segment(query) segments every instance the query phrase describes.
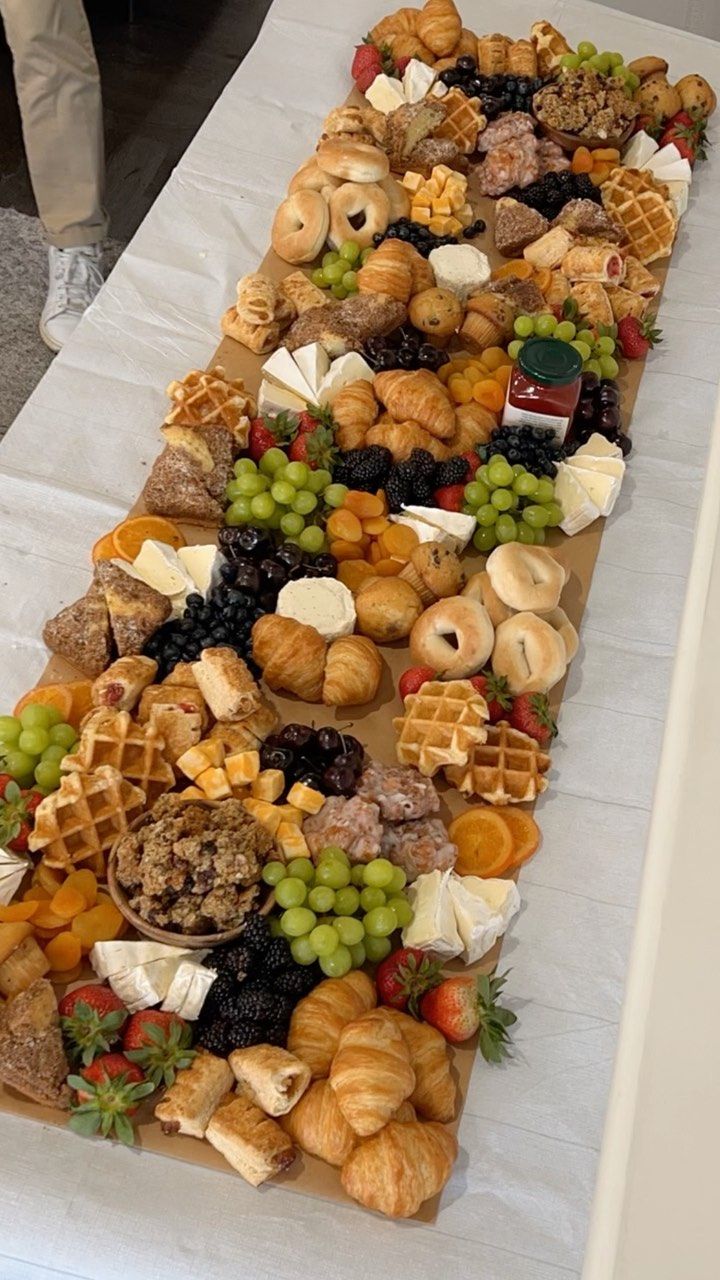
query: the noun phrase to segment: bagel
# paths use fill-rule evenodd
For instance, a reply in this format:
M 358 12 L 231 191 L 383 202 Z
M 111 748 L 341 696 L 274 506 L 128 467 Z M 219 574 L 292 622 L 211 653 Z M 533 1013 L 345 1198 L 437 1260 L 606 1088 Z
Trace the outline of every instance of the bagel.
M 495 642 L 492 654 L 492 669 L 497 676 L 505 676 L 511 693 L 515 695 L 527 692 L 546 693 L 563 678 L 567 667 L 567 653 L 564 640 L 549 622 L 531 612 L 522 611 L 500 624 L 495 634 Z
M 542 547 L 532 547 L 519 543 L 506 543 L 495 548 L 487 559 L 486 566 L 492 588 L 503 603 L 516 611 L 546 612 L 557 607 L 566 578 L 565 570 L 548 550 Z
M 566 612 L 562 608 L 558 607 L 553 610 L 539 615 L 554 628 L 562 638 L 565 645 L 568 666 L 576 656 L 579 646 L 579 638 L 577 630 L 571 622 Z
M 318 255 L 326 241 L 330 222 L 330 215 L 328 205 L 320 192 L 312 190 L 299 190 L 286 198 L 279 207 L 274 218 L 271 234 L 272 247 L 279 257 L 292 264 L 312 262 Z
M 360 183 L 377 183 L 389 175 L 390 169 L 388 155 L 378 147 L 370 143 L 350 141 L 338 138 L 331 138 L 321 143 L 316 151 L 317 161 L 323 171 L 346 181 Z
M 514 611 L 500 600 L 493 588 L 487 571 L 482 571 L 474 574 L 469 578 L 461 593 L 465 597 L 478 601 L 486 608 L 492 624 L 495 628 L 512 616 Z
M 410 634 L 410 653 L 413 664 L 430 666 L 441 677 L 447 679 L 462 679 L 479 671 L 487 661 L 493 648 L 494 630 L 487 611 L 480 602 L 464 595 L 440 600 L 425 611 L 414 625 Z
M 354 241 L 363 249 L 372 246 L 374 234 L 385 232 L 389 219 L 389 198 L 379 185 L 372 183 L 359 184 L 347 181 L 333 191 L 329 201 L 330 221 L 329 240 L 334 249 L 338 249 L 345 241 Z
M 297 171 L 290 181 L 287 191 L 289 195 L 301 190 L 312 190 L 320 192 L 328 202 L 332 191 L 341 185 L 342 180 L 334 177 L 320 168 L 313 154 Z
M 389 175 L 378 183 L 389 199 L 389 207 L 388 222 L 394 222 L 402 218 L 409 217 L 411 209 L 410 197 L 406 188 L 393 176 Z

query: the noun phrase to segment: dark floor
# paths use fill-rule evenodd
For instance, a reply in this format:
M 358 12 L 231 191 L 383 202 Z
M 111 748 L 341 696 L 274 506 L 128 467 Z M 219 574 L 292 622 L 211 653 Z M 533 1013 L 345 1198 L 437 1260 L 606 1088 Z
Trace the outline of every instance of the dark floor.
M 94 38 L 103 86 L 107 163 L 107 204 L 111 221 L 111 234 L 119 240 L 129 240 L 225 85 L 256 38 L 271 0 L 134 0 L 134 23 L 128 22 L 129 0 L 85 0 Z M 19 116 L 15 100 L 10 55 L 4 42 L 0 22 L 0 204 L 34 216 L 36 212 L 23 152 Z

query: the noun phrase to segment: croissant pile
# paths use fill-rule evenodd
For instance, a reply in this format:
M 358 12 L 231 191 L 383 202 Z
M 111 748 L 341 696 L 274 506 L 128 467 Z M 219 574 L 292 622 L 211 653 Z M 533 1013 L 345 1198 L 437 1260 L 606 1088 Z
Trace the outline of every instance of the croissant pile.
M 374 642 L 365 636 L 349 635 L 335 640 L 329 645 L 315 628 L 277 614 L 267 614 L 260 618 L 252 628 L 253 658 L 263 670 L 265 682 L 273 690 L 291 693 L 306 702 L 322 702 L 328 706 L 354 706 L 372 701 L 377 693 L 383 673 L 383 660 Z

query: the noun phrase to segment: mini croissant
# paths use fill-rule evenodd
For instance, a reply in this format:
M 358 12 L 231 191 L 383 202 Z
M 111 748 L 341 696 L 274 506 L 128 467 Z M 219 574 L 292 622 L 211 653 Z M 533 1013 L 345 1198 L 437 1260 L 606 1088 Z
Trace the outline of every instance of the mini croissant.
M 335 439 L 337 445 L 344 451 L 363 447 L 367 431 L 374 424 L 379 412 L 379 407 L 370 382 L 362 379 L 344 385 L 333 400 L 332 413 L 336 424 Z
M 456 1086 L 451 1073 L 447 1044 L 442 1034 L 428 1024 L 421 1022 L 399 1011 L 388 1009 L 387 1011 L 401 1031 L 410 1053 L 411 1064 L 415 1073 L 416 1083 L 409 1100 L 424 1119 L 446 1123 L 454 1119 L 457 1103 Z
M 438 57 L 448 56 L 453 50 L 460 38 L 462 27 L 462 21 L 453 0 L 427 0 L 417 19 L 417 34 L 427 47 Z
M 413 420 L 438 439 L 445 439 L 452 435 L 455 428 L 455 411 L 442 384 L 436 375 L 427 370 L 418 370 L 411 372 L 400 370 L 392 370 L 376 374 L 373 384 L 375 393 L 396 421 Z
M 365 446 L 378 445 L 389 449 L 395 462 L 408 459 L 414 448 L 420 448 L 429 452 L 438 461 L 444 461 L 450 454 L 445 443 L 437 439 L 415 422 L 409 421 L 394 422 L 386 413 L 369 429 L 365 438 Z
M 383 1008 L 369 1011 L 345 1027 L 340 1035 L 338 1047 L 330 1069 L 329 1081 L 344 1116 L 355 1132 L 364 1137 L 370 1136 L 387 1124 L 402 1102 L 411 1095 L 415 1087 L 415 1074 L 410 1063 L 410 1053 L 401 1030 Z
M 315 1081 L 290 1112 L 280 1119 L 280 1124 L 295 1144 L 308 1154 L 315 1156 L 336 1167 L 342 1167 L 360 1139 L 345 1119 L 329 1082 L 323 1079 Z
M 275 614 L 266 614 L 256 621 L 252 629 L 253 659 L 262 668 L 265 681 L 271 689 L 291 692 L 306 702 L 321 702 L 326 654 L 326 642 L 315 628 Z
M 371 702 L 376 696 L 382 675 L 383 661 L 377 646 L 369 638 L 359 635 L 350 635 L 336 639 L 328 648 L 322 697 L 324 703 L 329 706 L 353 706 Z
M 413 286 L 413 277 L 409 262 L 403 250 L 402 242 L 391 238 L 382 242 L 357 274 L 357 286 L 360 293 L 374 293 L 387 295 L 405 303 L 409 301 Z
M 342 1186 L 349 1195 L 365 1207 L 395 1218 L 412 1217 L 424 1201 L 440 1192 L 450 1176 L 458 1150 L 457 1141 L 450 1131 L 438 1123 L 392 1121 L 373 1137 L 362 1143 L 353 1151 L 343 1166 L 341 1173 Z
M 354 970 L 342 978 L 325 980 L 295 1006 L 291 1019 L 287 1043 L 287 1050 L 309 1065 L 314 1079 L 327 1076 L 338 1046 L 341 1033 L 345 1026 L 376 1006 L 376 992 L 372 980 L 362 971 Z

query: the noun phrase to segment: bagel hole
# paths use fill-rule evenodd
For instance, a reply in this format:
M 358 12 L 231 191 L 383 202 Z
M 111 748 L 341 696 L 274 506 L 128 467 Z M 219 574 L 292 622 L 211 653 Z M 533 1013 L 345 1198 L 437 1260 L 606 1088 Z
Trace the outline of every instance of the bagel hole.
M 351 215 L 348 219 L 349 224 L 352 226 L 354 230 L 360 230 L 364 227 L 367 220 L 364 212 L 360 211 L 359 213 Z
M 448 631 L 440 633 L 448 645 L 455 650 L 459 650 L 459 644 L 457 632 L 453 631 Z

